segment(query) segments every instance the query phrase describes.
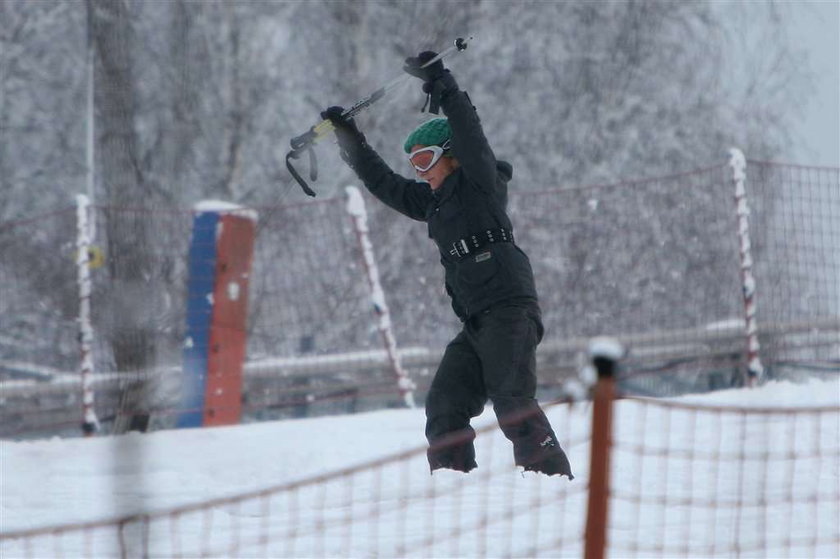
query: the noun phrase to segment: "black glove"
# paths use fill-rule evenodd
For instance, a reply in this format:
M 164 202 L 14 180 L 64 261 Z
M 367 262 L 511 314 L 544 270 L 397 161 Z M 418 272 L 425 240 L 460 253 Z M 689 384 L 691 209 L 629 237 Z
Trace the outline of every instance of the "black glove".
M 437 53 L 430 51 L 425 51 L 420 53 L 417 57 L 410 57 L 405 59 L 404 71 L 429 83 L 441 78 L 446 72 L 442 60 L 438 60 L 425 68 L 421 67 L 427 62 L 437 56 Z
M 423 91 L 427 96 L 426 102 L 421 110 L 425 110 L 427 106 L 430 113 L 438 114 L 441 101 L 450 91 L 457 90 L 457 84 L 454 78 L 448 70 L 444 68 L 442 61 L 438 60 L 426 67 L 421 66 L 438 55 L 432 51 L 423 51 L 416 57 L 406 58 L 403 69 L 411 75 L 424 80 Z
M 353 118 L 347 118 L 343 116 L 344 108 L 339 106 L 332 106 L 320 113 L 321 118 L 325 120 L 329 120 L 335 128 L 335 133 L 340 145 L 345 148 L 360 142 L 364 142 L 364 136 L 359 130 Z

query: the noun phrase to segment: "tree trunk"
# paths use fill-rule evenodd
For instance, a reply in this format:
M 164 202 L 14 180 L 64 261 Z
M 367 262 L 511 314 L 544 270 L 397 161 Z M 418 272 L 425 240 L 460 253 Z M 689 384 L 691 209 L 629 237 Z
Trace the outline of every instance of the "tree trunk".
M 103 187 L 108 205 L 112 210 L 105 221 L 110 279 L 110 292 L 105 304 L 110 305 L 107 314 L 114 320 L 104 328 L 110 341 L 117 370 L 133 377 L 124 382 L 114 433 L 147 429 L 150 413 L 148 381 L 143 379 L 143 373 L 150 372 L 155 360 L 154 323 L 148 309 L 152 308 L 153 287 L 150 283 L 152 263 L 149 257 L 149 220 L 145 212 L 121 212 L 121 208 L 150 207 L 155 195 L 144 181 L 139 165 L 138 144 L 134 125 L 135 111 L 135 87 L 131 56 L 131 26 L 126 1 L 88 0 L 87 4 L 95 53 L 95 105 L 97 110 L 98 140 L 97 150 Z

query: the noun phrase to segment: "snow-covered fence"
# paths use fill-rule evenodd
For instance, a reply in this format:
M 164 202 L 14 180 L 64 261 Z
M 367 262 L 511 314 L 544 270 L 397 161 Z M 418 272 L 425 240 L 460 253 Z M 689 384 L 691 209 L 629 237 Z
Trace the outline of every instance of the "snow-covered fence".
M 746 390 L 729 394 L 736 406 L 706 401 L 694 402 L 628 398 L 614 401 L 608 376 L 600 377 L 597 405 L 552 403 L 544 407 L 573 466 L 575 481 L 516 471 L 509 446 L 493 418 L 476 430 L 476 454 L 479 468 L 467 475 L 442 469 L 429 476 L 425 445 L 302 479 L 298 468 L 277 472 L 287 477 L 280 482 L 233 495 L 216 487 L 221 497 L 157 509 L 139 509 L 125 516 L 29 528 L 22 519 L 8 522 L 21 528 L 0 530 L 0 556 L 17 558 L 64 557 L 712 557 L 836 557 L 840 551 L 840 485 L 835 471 L 840 455 L 840 407 L 752 407 Z M 796 387 L 788 383 L 751 401 L 769 400 Z M 160 479 L 171 479 L 171 467 L 167 462 Z M 594 487 L 602 504 L 591 509 Z M 814 397 L 806 389 L 793 402 Z M 302 431 L 320 428 L 294 421 Z M 224 444 L 220 433 L 213 444 Z M 377 413 L 366 421 L 381 421 Z M 202 494 L 212 489 L 201 483 Z M 121 444 L 139 444 L 138 438 Z
M 749 221 L 750 211 L 745 184 L 746 180 L 746 160 L 743 153 L 736 148 L 731 148 L 730 153 L 730 165 L 732 169 L 738 225 L 739 250 L 742 285 L 742 292 L 744 304 L 744 319 L 747 349 L 746 354 L 747 365 L 746 369 L 747 383 L 755 383 L 763 376 L 764 370 L 760 356 L 760 345 L 756 320 L 756 283 L 752 268 L 753 264 Z
M 749 229 L 758 302 L 756 312 L 760 354 L 763 366 L 771 377 L 783 375 L 787 370 L 804 365 L 816 369 L 833 367 L 835 374 L 840 366 L 840 224 L 840 168 L 809 167 L 748 160 L 746 190 L 749 201 L 750 220 Z M 813 327 L 778 340 L 765 334 L 768 330 L 809 324 Z
M 372 305 L 379 320 L 378 329 L 381 336 L 401 395 L 409 407 L 415 407 L 413 392 L 416 386 L 402 366 L 394 334 L 393 327 L 385 293 L 382 287 L 373 247 L 370 239 L 367 216 L 364 200 L 359 189 L 352 186 L 346 188 L 347 202 L 347 210 L 350 215 L 362 255 L 366 275 L 370 289 Z
M 90 209 L 90 201 L 86 195 L 77 195 L 77 225 L 76 264 L 78 272 L 79 304 L 78 318 L 79 336 L 80 362 L 79 372 L 81 377 L 82 395 L 82 430 L 87 435 L 91 435 L 99 429 L 99 422 L 94 409 L 94 392 L 92 384 L 93 366 L 93 326 L 90 313 L 91 283 L 90 276 L 91 268 L 95 265 L 94 258 L 92 233 L 94 226 L 89 219 Z
M 739 224 L 733 201 L 732 167 L 721 164 L 677 175 L 612 184 L 511 192 L 510 207 L 518 243 L 530 256 L 536 275 L 547 333 L 538 351 L 541 395 L 556 396 L 575 369 L 588 337 L 605 334 L 615 336 L 631 349 L 621 381 L 623 390 L 652 395 L 708 390 L 740 382 L 751 360 L 742 343 L 745 324 Z M 388 405 L 401 399 L 394 376 L 401 368 L 411 375 L 421 399 L 444 346 L 460 326 L 449 308 L 437 255 L 423 225 L 403 218 L 362 193 L 367 205 L 369 235 L 396 350 L 383 341 L 381 317 L 371 310 L 371 291 L 364 255 L 343 197 L 260 209 L 251 288 L 243 410 L 249 420 Z M 837 375 L 840 347 L 840 170 L 746 161 L 749 180 L 742 185 L 749 199 L 752 273 L 761 291 L 754 324 L 768 378 L 812 372 Z M 160 425 L 170 424 L 177 408 L 178 372 L 184 332 L 187 243 L 192 213 L 180 210 L 94 207 L 105 264 L 92 271 L 91 314 L 97 334 L 93 353 L 99 418 L 149 412 L 119 405 L 118 394 L 133 386 L 149 391 L 149 407 Z M 5 436 L 61 425 L 77 430 L 81 393 L 78 382 L 77 301 L 73 263 L 74 210 L 0 225 L 0 395 L 6 397 L 1 424 Z M 148 222 L 150 235 L 128 255 L 114 250 L 108 228 L 139 215 Z M 139 255 L 148 261 L 142 281 L 128 285 L 109 280 L 112 266 Z M 121 330 L 126 315 L 147 326 L 128 332 Z M 132 348 L 145 357 L 143 368 L 134 363 Z M 153 378 L 144 385 L 132 379 Z
M 382 318 L 384 293 L 378 283 L 373 253 L 357 240 L 359 199 L 349 210 L 340 198 L 297 206 L 261 208 L 253 270 L 250 279 L 250 313 L 248 329 L 248 357 L 257 367 L 246 365 L 243 410 L 252 418 L 276 410 L 303 409 L 332 400 L 370 396 L 380 405 L 410 395 L 410 380 L 400 364 L 401 354 L 389 321 Z M 189 210 L 90 207 L 98 215 L 105 265 L 95 269 L 83 268 L 90 275 L 82 305 L 90 304 L 91 332 L 97 331 L 96 343 L 84 361 L 96 374 L 88 373 L 87 400 L 96 388 L 99 415 L 109 422 L 119 417 L 151 416 L 158 426 L 170 426 L 183 411 L 181 355 L 186 336 L 188 245 L 194 212 Z M 7 224 L 0 231 L 0 242 L 7 242 L 13 259 L 0 268 L 4 289 L 20 299 L 3 298 L 7 318 L 23 322 L 37 318 L 46 322 L 44 332 L 27 331 L 8 320 L 9 337 L 0 339 L 0 397 L 5 398 L 2 434 L 6 436 L 30 432 L 71 432 L 79 426 L 82 391 L 77 370 L 78 348 L 74 346 L 78 294 L 73 292 L 75 229 L 69 211 L 55 227 L 49 217 Z M 111 266 L 125 256 L 115 250 L 107 237 L 109 226 L 127 214 L 141 214 L 155 234 L 132 249 L 134 257 L 146 261 L 140 285 L 125 286 L 111 279 Z M 42 288 L 38 280 L 28 279 L 30 268 L 45 259 L 44 270 L 63 278 Z M 119 352 L 126 353 L 133 347 L 144 357 L 142 367 L 122 367 Z M 51 311 L 59 301 L 63 304 L 64 323 L 48 320 L 39 306 Z M 66 337 L 66 346 L 35 344 L 55 332 Z M 342 356 L 328 359 L 330 365 L 313 371 L 312 366 L 324 355 Z M 38 244 L 38 252 L 30 257 L 21 256 L 26 245 Z M 125 332 L 125 317 L 134 316 L 134 331 Z M 368 355 L 364 367 L 359 367 L 359 354 Z M 301 363 L 307 374 L 294 374 Z M 44 250 L 64 243 L 64 250 Z M 25 337 L 20 344 L 11 333 Z M 387 359 L 377 356 L 383 349 Z
M 713 557 L 726 556 L 791 557 L 832 557 L 840 551 L 840 486 L 832 471 L 840 459 L 840 407 L 806 408 L 719 406 L 640 399 L 629 399 L 615 403 L 622 421 L 614 423 L 610 501 L 609 555 L 620 557 Z
M 840 169 L 813 168 L 747 160 L 745 194 L 749 201 L 752 275 L 759 291 L 760 305 L 753 307 L 753 324 L 746 324 L 740 247 L 742 223 L 738 219 L 730 165 L 723 165 L 676 175 L 616 184 L 529 193 L 510 198 L 516 209 L 517 238 L 532 256 L 543 298 L 548 340 L 609 334 L 640 336 L 650 341 L 642 347 L 631 343 L 631 358 L 637 361 L 625 372 L 633 376 L 650 371 L 696 373 L 724 373 L 734 379 L 748 370 L 751 358 L 760 357 L 769 377 L 783 376 L 796 367 L 837 372 L 840 353 L 840 253 L 836 249 L 840 233 Z M 761 356 L 745 351 L 745 344 L 734 347 L 738 329 L 744 332 L 752 325 L 760 342 Z M 522 224 L 543 224 L 556 219 L 555 236 L 545 234 L 546 226 L 523 229 Z M 664 351 L 657 357 L 656 340 L 661 340 Z M 707 338 L 719 334 L 718 341 Z

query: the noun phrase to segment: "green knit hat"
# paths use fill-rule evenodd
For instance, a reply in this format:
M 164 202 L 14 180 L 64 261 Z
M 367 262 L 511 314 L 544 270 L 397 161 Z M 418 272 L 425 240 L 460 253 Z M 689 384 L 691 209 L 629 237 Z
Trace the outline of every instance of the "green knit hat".
M 416 128 L 406 139 L 404 145 L 404 149 L 406 153 L 410 153 L 411 148 L 415 145 L 432 146 L 440 146 L 452 136 L 452 131 L 447 118 L 442 117 L 432 119 L 425 122 Z

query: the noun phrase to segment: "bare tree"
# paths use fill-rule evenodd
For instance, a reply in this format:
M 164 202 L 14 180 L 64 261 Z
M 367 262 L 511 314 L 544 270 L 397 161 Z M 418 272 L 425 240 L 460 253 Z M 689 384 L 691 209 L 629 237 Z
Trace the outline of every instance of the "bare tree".
M 138 141 L 135 130 L 136 87 L 134 81 L 132 53 L 132 27 L 126 1 L 87 0 L 91 37 L 95 50 L 95 105 L 97 109 L 98 157 L 102 183 L 109 206 L 113 208 L 153 207 L 158 196 L 145 179 L 138 152 Z M 156 288 L 147 282 L 153 274 L 147 252 L 150 235 L 146 213 L 140 212 L 108 216 L 105 223 L 108 251 L 108 269 L 111 281 L 107 299 L 109 322 L 106 335 L 110 338 L 116 369 L 125 372 L 148 371 L 155 362 L 155 332 L 148 310 Z M 138 381 L 127 384 L 120 407 L 128 413 L 120 415 L 115 425 L 115 432 L 146 429 L 149 419 L 146 382 Z
M 79 47 L 84 39 L 81 30 L 79 13 L 63 2 L 27 2 L 20 0 L 0 1 L 0 220 L 7 220 L 68 204 L 72 198 L 67 194 L 84 180 L 84 145 L 74 142 L 74 134 L 84 114 L 76 109 L 83 107 L 83 84 L 84 53 Z M 63 188 L 55 188 L 57 178 L 61 178 Z
M 770 158 L 782 152 L 802 92 L 802 61 L 780 31 L 788 5 L 771 2 L 726 3 L 643 0 L 620 2 L 501 2 L 417 0 L 271 2 L 91 0 L 84 2 L 5 0 L 0 3 L 0 221 L 29 216 L 69 205 L 72 195 L 85 190 L 86 28 L 90 28 L 96 55 L 98 202 L 110 208 L 99 234 L 107 244 L 106 290 L 95 302 L 99 328 L 109 343 L 108 365 L 131 372 L 178 360 L 166 343 L 177 344 L 177 336 L 161 336 L 161 291 L 174 300 L 183 300 L 183 278 L 172 279 L 147 253 L 152 243 L 168 242 L 147 213 L 120 211 L 126 208 L 188 207 L 206 196 L 265 207 L 304 199 L 283 165 L 289 139 L 319 121 L 319 111 L 331 104 L 348 105 L 400 73 L 402 59 L 420 50 L 445 48 L 457 35 L 476 35 L 467 52 L 447 62 L 473 100 L 498 157 L 514 164 L 512 193 L 657 176 L 723 161 L 725 148 L 737 143 L 752 157 Z M 50 237 L 3 239 L 13 262 L 0 263 L 39 276 L 27 286 L 32 322 L 58 330 L 54 316 L 73 318 L 70 280 L 67 255 L 52 248 L 68 244 L 56 230 Z M 400 300 L 400 287 L 421 279 L 429 288 L 428 300 L 441 301 L 440 281 L 422 225 L 406 231 L 400 217 L 374 204 L 371 224 L 395 245 L 423 248 L 387 251 L 382 257 L 382 271 L 393 309 L 415 317 L 426 301 Z M 615 224 L 651 219 L 669 234 L 678 255 L 709 237 L 706 193 L 685 189 L 640 208 L 614 203 Z M 429 115 L 418 112 L 424 97 L 414 81 L 357 118 L 369 141 L 398 172 L 410 173 L 399 151 L 406 133 Z M 317 147 L 320 176 L 316 188 L 322 198 L 338 194 L 354 177 L 327 140 Z M 592 262 L 594 247 L 566 229 L 571 283 Z M 698 208 L 691 221 L 668 218 L 668 208 L 680 203 Z M 698 286 L 714 283 L 714 263 L 688 277 Z M 633 281 L 662 275 L 655 261 L 648 270 L 640 266 Z M 62 346 L 51 360 L 72 363 L 74 348 Z M 125 403 L 131 411 L 146 407 L 142 391 Z M 431 337 L 436 320 L 416 320 L 403 328 L 428 328 Z M 732 68 L 733 52 L 749 55 L 742 67 Z M 626 241 L 642 250 L 647 244 L 640 235 Z M 184 319 L 173 306 L 169 326 Z

